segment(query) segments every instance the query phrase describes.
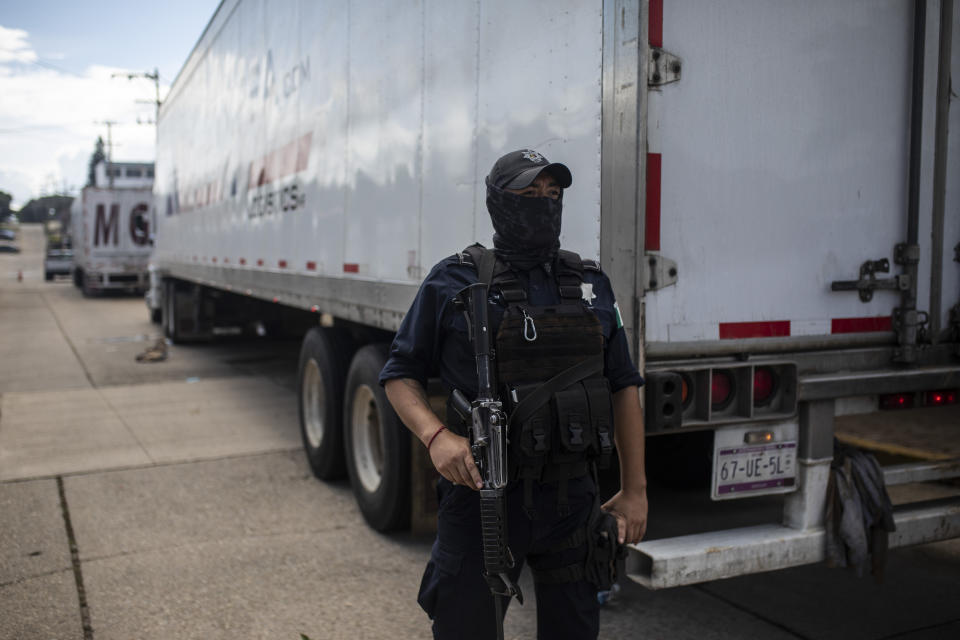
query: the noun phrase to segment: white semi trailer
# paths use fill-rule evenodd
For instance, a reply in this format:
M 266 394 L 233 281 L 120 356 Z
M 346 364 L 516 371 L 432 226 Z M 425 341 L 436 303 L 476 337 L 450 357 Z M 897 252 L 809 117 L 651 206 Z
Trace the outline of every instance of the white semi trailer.
M 645 541 L 632 548 L 627 572 L 654 589 L 821 561 L 824 557 L 824 510 L 836 415 L 887 405 L 951 402 L 960 382 L 960 124 L 948 77 L 960 77 L 959 22 L 951 2 L 888 0 L 797 1 L 579 0 L 366 1 L 223 0 L 160 110 L 155 199 L 158 228 L 154 260 L 165 329 L 174 340 L 208 339 L 220 324 L 257 324 L 303 331 L 299 394 L 303 440 L 312 469 L 323 479 L 348 472 L 358 502 L 370 525 L 382 530 L 404 526 L 410 510 L 411 443 L 376 382 L 390 340 L 430 265 L 477 240 L 488 244 L 492 231 L 485 208 L 484 176 L 495 158 L 510 148 L 532 147 L 571 167 L 574 183 L 565 196 L 562 244 L 586 257 L 597 257 L 613 282 L 632 347 L 647 376 L 646 423 L 650 444 L 686 433 L 714 434 L 700 467 L 709 467 L 712 497 L 717 501 L 782 493 L 782 518 L 759 526 Z M 892 547 L 960 536 L 960 503 L 898 506 Z M 943 478 L 960 473 L 957 461 L 885 469 L 888 483 Z
M 152 249 L 150 230 L 150 216 L 153 200 L 151 186 L 136 187 L 86 186 L 71 205 L 71 231 L 73 248 L 73 283 L 86 294 L 111 291 L 144 292 L 148 287 L 147 267 Z

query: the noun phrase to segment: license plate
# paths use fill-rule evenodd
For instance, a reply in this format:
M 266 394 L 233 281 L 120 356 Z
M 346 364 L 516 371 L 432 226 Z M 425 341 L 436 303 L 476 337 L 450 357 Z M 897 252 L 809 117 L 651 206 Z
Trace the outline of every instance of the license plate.
M 719 500 L 769 494 L 786 493 L 796 489 L 796 457 L 797 447 L 795 425 L 787 424 L 770 427 L 755 427 L 720 430 L 716 432 L 713 467 L 712 499 Z M 773 440 L 760 444 L 745 444 L 745 435 L 753 430 L 773 433 Z

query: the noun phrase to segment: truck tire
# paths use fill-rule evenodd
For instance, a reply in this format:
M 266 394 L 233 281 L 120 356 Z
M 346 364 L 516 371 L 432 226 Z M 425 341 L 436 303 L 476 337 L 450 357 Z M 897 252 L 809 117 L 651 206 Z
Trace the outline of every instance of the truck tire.
M 156 324 L 161 324 L 162 320 L 162 308 L 157 308 L 149 310 L 151 323 Z
M 83 275 L 82 274 L 82 270 L 78 269 L 74 269 L 72 273 L 73 277 L 73 283 L 76 288 L 81 288 Z
M 174 342 L 179 341 L 179 336 L 176 330 L 176 306 L 175 302 L 176 284 L 175 280 L 163 280 L 163 286 L 164 290 L 161 321 L 164 337 Z
M 307 332 L 302 343 L 298 367 L 299 393 L 299 416 L 302 441 L 309 464 L 314 475 L 323 480 L 339 479 L 347 475 L 343 444 L 343 406 L 344 382 L 355 347 L 350 334 L 343 329 L 314 327 Z
M 84 297 L 90 297 L 94 295 L 96 291 L 88 285 L 88 282 L 85 273 L 82 273 L 80 286 L 81 292 Z
M 377 531 L 384 532 L 408 527 L 410 514 L 410 436 L 391 406 L 382 387 L 378 384 L 378 376 L 387 358 L 389 346 L 385 344 L 366 345 L 358 350 L 351 363 L 346 383 L 344 410 L 344 440 L 348 471 L 354 496 L 367 523 Z
M 50 272 L 45 270 L 44 275 L 46 281 L 51 281 L 54 279 L 54 275 Z

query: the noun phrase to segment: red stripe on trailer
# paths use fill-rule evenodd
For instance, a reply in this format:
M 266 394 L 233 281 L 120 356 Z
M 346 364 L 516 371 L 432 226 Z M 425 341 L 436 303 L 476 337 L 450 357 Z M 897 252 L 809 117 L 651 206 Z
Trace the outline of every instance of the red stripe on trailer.
M 307 270 L 315 271 L 317 268 L 317 263 L 314 261 L 307 261 L 306 266 Z
M 264 264 L 264 260 L 262 259 L 258 259 L 257 262 L 257 266 L 263 266 Z
M 217 263 L 218 262 L 218 258 L 217 257 L 213 257 L 212 260 L 213 263 Z
M 287 266 L 287 261 L 285 260 L 279 260 L 278 263 L 279 268 L 286 268 Z
M 645 250 L 660 251 L 661 189 L 662 156 L 658 153 L 647 153 L 646 212 L 645 237 Z
M 227 257 L 226 256 L 223 260 L 224 264 L 229 264 L 229 258 Z
M 239 264 L 241 265 L 245 265 L 246 263 L 246 259 L 244 258 L 240 258 L 239 260 Z
M 759 322 L 719 323 L 719 335 L 720 339 L 733 339 L 752 338 L 775 337 L 786 337 L 791 335 L 791 325 L 790 321 L 767 321 Z
M 832 319 L 831 333 L 836 334 L 854 333 L 875 332 L 887 332 L 892 331 L 892 321 L 890 316 L 882 316 L 880 317 L 838 318 Z
M 248 190 L 265 185 L 282 178 L 304 170 L 308 164 L 312 139 L 312 131 L 272 151 L 250 164 L 248 179 Z
M 355 263 L 343 263 L 343 272 L 348 273 L 359 273 L 359 264 Z
M 649 42 L 650 46 L 661 48 L 663 47 L 663 0 L 649 0 Z

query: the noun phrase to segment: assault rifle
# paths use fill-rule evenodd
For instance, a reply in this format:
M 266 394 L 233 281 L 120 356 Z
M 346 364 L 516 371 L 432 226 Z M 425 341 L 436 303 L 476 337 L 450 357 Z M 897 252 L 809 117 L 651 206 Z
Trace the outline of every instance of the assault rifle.
M 503 607 L 500 597 L 516 597 L 522 605 L 523 599 L 520 589 L 508 573 L 516 565 L 508 546 L 505 494 L 507 482 L 507 420 L 500 401 L 495 397 L 492 381 L 488 311 L 488 284 L 481 282 L 464 288 L 457 294 L 457 306 L 466 311 L 470 329 L 470 339 L 473 344 L 478 378 L 478 395 L 471 404 L 459 390 L 454 390 L 452 396 L 454 408 L 468 422 L 472 454 L 483 481 L 483 487 L 480 491 L 481 522 L 485 579 L 494 597 L 498 640 L 503 640 Z

